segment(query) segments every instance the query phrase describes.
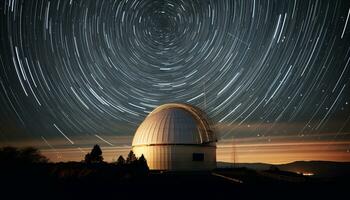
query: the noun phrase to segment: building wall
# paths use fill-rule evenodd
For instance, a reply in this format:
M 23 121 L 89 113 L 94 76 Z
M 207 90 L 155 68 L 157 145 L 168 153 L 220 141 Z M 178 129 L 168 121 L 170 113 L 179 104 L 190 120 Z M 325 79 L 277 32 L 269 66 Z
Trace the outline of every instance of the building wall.
M 181 171 L 191 171 L 198 170 L 196 171 L 205 170 L 211 170 L 216 168 L 216 146 L 184 145 L 155 145 L 151 146 L 137 146 L 132 148 L 136 156 L 139 157 L 143 154 L 147 161 L 149 168 L 153 170 Z M 193 161 L 193 153 L 204 153 L 204 161 Z

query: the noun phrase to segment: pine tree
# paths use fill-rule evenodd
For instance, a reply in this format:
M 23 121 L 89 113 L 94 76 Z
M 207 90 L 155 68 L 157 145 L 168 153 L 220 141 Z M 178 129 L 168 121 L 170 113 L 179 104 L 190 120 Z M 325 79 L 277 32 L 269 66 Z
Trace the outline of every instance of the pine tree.
M 137 160 L 136 156 L 132 150 L 131 150 L 128 155 L 126 160 L 126 164 L 132 164 L 136 162 Z
M 103 162 L 102 150 L 101 150 L 100 146 L 96 144 L 91 151 L 91 152 L 85 155 L 85 162 L 88 163 L 99 163 Z
M 148 166 L 147 161 L 144 156 L 143 153 L 140 158 L 138 160 L 138 165 L 143 168 L 148 169 Z
M 125 160 L 122 155 L 120 155 L 117 160 L 116 164 L 119 165 L 124 165 L 125 164 Z

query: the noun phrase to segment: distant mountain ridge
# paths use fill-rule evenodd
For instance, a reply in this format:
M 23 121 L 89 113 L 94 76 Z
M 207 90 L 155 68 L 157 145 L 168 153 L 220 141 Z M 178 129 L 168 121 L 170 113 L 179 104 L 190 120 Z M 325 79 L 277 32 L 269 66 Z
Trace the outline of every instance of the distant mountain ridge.
M 279 169 L 285 171 L 289 171 L 299 173 L 311 173 L 318 177 L 331 177 L 346 176 L 350 176 L 350 162 L 345 162 L 323 161 L 296 161 L 291 163 L 274 165 L 275 164 L 259 163 L 236 163 L 218 162 L 217 165 L 218 168 L 245 167 L 251 169 L 260 171 L 261 170 L 268 170 L 271 166 L 275 166 Z

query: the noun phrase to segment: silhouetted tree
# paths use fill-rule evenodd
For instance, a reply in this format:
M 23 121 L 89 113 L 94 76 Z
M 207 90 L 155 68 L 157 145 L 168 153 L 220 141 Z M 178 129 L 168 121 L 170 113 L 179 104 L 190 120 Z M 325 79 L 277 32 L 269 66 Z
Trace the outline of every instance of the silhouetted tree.
M 100 146 L 96 144 L 91 151 L 91 152 L 85 155 L 85 162 L 88 163 L 99 163 L 103 162 L 102 150 L 101 150 Z
M 19 150 L 17 148 L 13 147 L 3 147 L 2 149 L 1 147 L 0 154 L 0 160 L 4 163 L 11 161 L 13 161 L 18 160 L 19 154 Z
M 134 161 L 138 161 L 137 160 L 136 156 L 132 150 L 131 150 L 128 155 L 126 160 L 126 164 L 131 164 L 136 162 Z
M 124 165 L 125 164 L 125 160 L 122 155 L 120 155 L 117 160 L 116 164 L 119 165 Z
M 0 159 L 1 163 L 44 163 L 48 162 L 48 160 L 45 156 L 41 155 L 40 151 L 37 149 L 33 147 L 28 147 L 20 149 L 13 147 L 2 147 L 4 148 L 0 148 Z
M 147 161 L 144 156 L 143 153 L 140 158 L 139 158 L 137 162 L 139 167 L 142 169 L 148 170 L 149 169 L 148 166 Z
M 92 162 L 91 159 L 92 161 L 91 155 L 92 154 L 88 153 L 85 155 L 84 162 L 87 163 L 91 163 Z
M 20 156 L 24 162 L 35 163 L 44 163 L 48 162 L 48 159 L 44 156 L 41 154 L 39 150 L 33 147 L 28 147 L 20 150 Z

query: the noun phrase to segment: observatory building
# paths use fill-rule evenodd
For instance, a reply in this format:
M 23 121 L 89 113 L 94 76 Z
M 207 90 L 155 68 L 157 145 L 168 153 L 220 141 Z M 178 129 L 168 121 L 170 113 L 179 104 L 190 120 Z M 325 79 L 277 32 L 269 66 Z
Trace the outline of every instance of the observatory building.
M 203 112 L 196 108 L 186 104 L 172 103 L 162 105 L 153 110 L 140 125 L 137 130 L 133 139 L 132 146 L 135 155 L 139 157 L 143 154 L 147 161 L 149 168 L 153 170 L 180 171 L 193 171 L 210 170 L 216 168 L 216 137 L 209 124 Z

